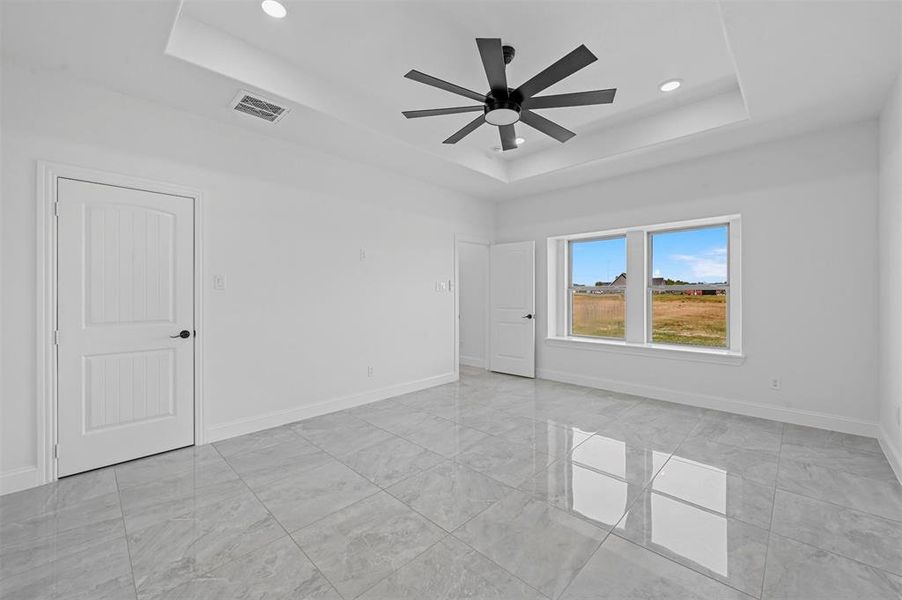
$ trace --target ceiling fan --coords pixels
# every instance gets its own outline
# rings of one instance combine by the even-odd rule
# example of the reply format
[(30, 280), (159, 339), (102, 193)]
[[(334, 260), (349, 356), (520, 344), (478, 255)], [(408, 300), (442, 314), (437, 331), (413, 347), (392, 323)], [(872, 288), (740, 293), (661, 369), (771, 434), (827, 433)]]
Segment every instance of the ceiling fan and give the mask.
[(515, 89), (508, 87), (506, 68), (515, 55), (515, 48), (503, 44), (499, 38), (477, 38), (476, 41), (486, 74), (490, 89), (487, 94), (482, 94), (442, 80), (413, 69), (404, 77), (483, 103), (478, 105), (423, 110), (403, 111), (405, 117), (414, 118), (454, 114), (479, 111), (483, 113), (445, 140), (444, 144), (455, 144), (485, 123), (498, 126), (503, 151), (517, 148), (514, 124), (520, 121), (563, 143), (573, 137), (575, 133), (533, 112), (536, 109), (606, 104), (613, 102), (617, 88), (543, 96), (535, 96), (540, 92), (594, 62), (597, 58), (585, 45), (581, 45)]

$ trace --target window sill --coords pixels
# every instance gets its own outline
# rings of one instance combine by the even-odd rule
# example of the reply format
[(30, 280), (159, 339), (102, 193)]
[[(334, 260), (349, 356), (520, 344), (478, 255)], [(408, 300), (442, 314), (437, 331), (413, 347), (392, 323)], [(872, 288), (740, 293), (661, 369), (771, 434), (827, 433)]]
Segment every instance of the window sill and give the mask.
[(745, 355), (741, 353), (727, 350), (687, 347), (658, 344), (638, 344), (615, 340), (595, 339), (576, 337), (546, 337), (546, 345), (557, 347), (604, 351), (641, 356), (739, 366), (744, 363)]

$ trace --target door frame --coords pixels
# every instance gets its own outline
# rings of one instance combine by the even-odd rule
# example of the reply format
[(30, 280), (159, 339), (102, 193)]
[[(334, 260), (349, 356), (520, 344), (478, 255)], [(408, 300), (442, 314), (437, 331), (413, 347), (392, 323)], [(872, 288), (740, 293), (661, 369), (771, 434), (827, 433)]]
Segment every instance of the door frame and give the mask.
[(192, 200), (194, 217), (194, 327), (202, 333), (194, 337), (194, 445), (204, 444), (203, 358), (204, 330), (203, 315), (203, 262), (202, 191), (190, 187), (77, 166), (38, 160), (36, 184), (36, 226), (37, 230), (36, 275), (36, 288), (38, 303), (36, 323), (36, 416), (37, 486), (58, 480), (57, 460), (54, 451), (58, 442), (58, 370), (55, 334), (57, 329), (58, 283), (57, 277), (58, 229), (55, 207), (57, 199), (57, 180), (61, 178), (72, 179), (98, 184), (185, 197)]
[(454, 238), (454, 374), (459, 377), (460, 359), (460, 258), (459, 244), (464, 243), (486, 246), (487, 257), (486, 272), (486, 294), (484, 310), (486, 329), (484, 337), (484, 368), (488, 369), (490, 357), (490, 324), (491, 292), (490, 288), (491, 280), (491, 259), (490, 255), (492, 242), (487, 238), (457, 233)]

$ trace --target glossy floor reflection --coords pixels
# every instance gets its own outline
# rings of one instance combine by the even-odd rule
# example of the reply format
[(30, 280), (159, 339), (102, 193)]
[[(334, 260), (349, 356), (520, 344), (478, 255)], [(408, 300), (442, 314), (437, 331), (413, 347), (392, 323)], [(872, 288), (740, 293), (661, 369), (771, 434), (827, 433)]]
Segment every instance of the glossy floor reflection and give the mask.
[(337, 599), (470, 598), (504, 599), (689, 598), (902, 598), (902, 489), (877, 445), (870, 439), (539, 380), (530, 380), (465, 369), (459, 382), (200, 447), (189, 448), (69, 478), (44, 487), (0, 497), (0, 599), (194, 599), (331, 598)]

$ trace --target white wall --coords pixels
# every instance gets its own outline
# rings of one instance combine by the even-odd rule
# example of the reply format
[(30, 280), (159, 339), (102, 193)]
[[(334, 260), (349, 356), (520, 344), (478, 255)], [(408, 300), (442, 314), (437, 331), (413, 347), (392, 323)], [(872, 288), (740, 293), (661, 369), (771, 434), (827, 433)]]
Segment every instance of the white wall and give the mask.
[(460, 326), (459, 327), (460, 364), (485, 368), (486, 362), (488, 287), (489, 263), (489, 246), (484, 244), (460, 241), (457, 246), (459, 267), (458, 278)]
[(899, 421), (902, 402), (902, 315), (900, 311), (902, 295), (902, 73), (891, 92), (879, 121), (879, 199), (878, 208), (879, 242), (878, 294), (879, 312), (878, 364), (879, 374), (879, 417), (881, 439), (885, 452), (893, 464), (898, 476), (902, 481), (902, 426)]
[[(538, 328), (537, 371), (539, 376), (754, 415), (874, 435), (877, 417), (876, 374), (876, 126), (868, 122), (633, 174), (587, 186), (506, 202), (496, 207), (496, 241), (535, 240), (537, 244)], [(541, 337), (546, 331), (546, 236), (559, 235), (730, 214), (742, 214), (743, 349), (747, 359), (739, 366), (625, 354), (617, 349), (563, 348), (547, 344)], [(773, 376), (782, 379), (782, 390), (770, 391), (768, 382)]]
[[(206, 441), (254, 430), (454, 377), (453, 293), (436, 293), (434, 281), (452, 279), (454, 235), (490, 236), (492, 212), (485, 204), (436, 187), (215, 122), (52, 75), (33, 74), (4, 63), (2, 106), (2, 398), (0, 402), (0, 491), (35, 484), (35, 318), (35, 181), (37, 160), (48, 160), (185, 185), (204, 191), (204, 296), (205, 382)], [(210, 276), (224, 273), (228, 289), (212, 291)], [(359, 261), (359, 249), (366, 248), (366, 262)], [(367, 365), (375, 366), (374, 377), (367, 378)]]

